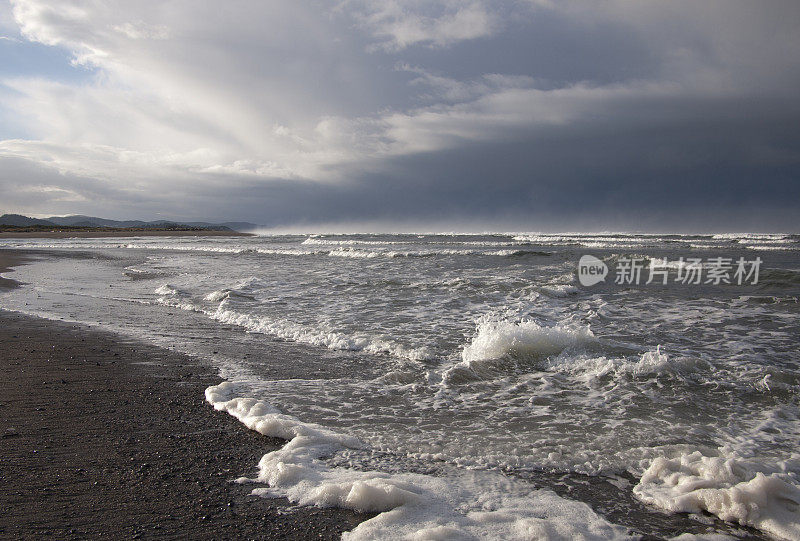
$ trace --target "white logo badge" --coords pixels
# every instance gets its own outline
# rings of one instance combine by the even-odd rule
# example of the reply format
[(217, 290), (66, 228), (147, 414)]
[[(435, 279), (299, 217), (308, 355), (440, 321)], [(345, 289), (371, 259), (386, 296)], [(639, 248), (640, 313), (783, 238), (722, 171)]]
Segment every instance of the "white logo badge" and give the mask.
[(596, 284), (604, 280), (608, 273), (608, 266), (602, 260), (590, 255), (585, 255), (580, 258), (578, 265), (578, 278), (581, 285), (588, 287)]

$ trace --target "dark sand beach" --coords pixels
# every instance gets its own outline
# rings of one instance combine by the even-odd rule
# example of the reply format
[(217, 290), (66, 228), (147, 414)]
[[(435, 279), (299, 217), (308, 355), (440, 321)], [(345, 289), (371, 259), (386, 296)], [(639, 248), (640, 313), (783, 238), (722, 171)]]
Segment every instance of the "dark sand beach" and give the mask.
[[(250, 486), (231, 483), (231, 479), (254, 474), (260, 456), (284, 443), (247, 430), (232, 417), (215, 411), (203, 400), (204, 387), (219, 381), (213, 371), (196, 359), (112, 334), (68, 323), (40, 319), (0, 310), (0, 435), (0, 538), (120, 538), (162, 538), (335, 539), (368, 517), (344, 510), (295, 507), (285, 499), (271, 500), (250, 496)], [(12, 251), (0, 250), (0, 272), (20, 260)]]
[[(0, 250), (0, 274), (13, 271), (13, 266), (17, 265), (23, 262), (27, 259), (26, 256), (16, 251), (8, 250)], [(14, 287), (18, 285), (18, 282), (10, 278), (5, 278), (0, 276), (0, 291), (4, 288)]]

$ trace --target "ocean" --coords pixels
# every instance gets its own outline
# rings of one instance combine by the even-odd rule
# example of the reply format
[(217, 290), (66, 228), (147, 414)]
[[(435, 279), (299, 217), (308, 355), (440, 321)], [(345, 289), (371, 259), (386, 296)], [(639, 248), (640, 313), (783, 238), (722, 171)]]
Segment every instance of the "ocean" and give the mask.
[[(639, 533), (671, 538), (683, 532), (800, 539), (800, 235), (784, 234), (339, 234), (77, 239), (1, 239), (0, 247), (30, 249), (35, 259), (11, 275), (27, 285), (0, 294), (0, 308), (107, 328), (200, 357), (218, 368), (224, 382), (206, 390), (208, 405), (235, 416), (253, 430), (291, 440), (283, 449), (267, 455), (239, 480), (264, 497), (287, 497), (298, 504), (349, 507), (380, 513), (344, 536), (353, 539), (405, 537), (423, 539), (625, 538)], [(608, 273), (596, 284), (582, 286), (577, 263), (588, 254)]]

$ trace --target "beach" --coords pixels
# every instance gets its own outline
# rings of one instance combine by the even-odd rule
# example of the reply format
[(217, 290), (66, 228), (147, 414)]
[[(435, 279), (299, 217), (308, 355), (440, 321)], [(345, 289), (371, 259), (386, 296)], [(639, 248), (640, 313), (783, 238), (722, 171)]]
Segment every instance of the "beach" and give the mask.
[[(796, 424), (796, 250), (795, 236), (729, 236), (543, 235), (395, 235), (365, 234), (223, 238), (7, 239), (0, 253), (2, 366), (0, 497), (0, 537), (72, 537), (327, 538), (370, 539), (405, 536), (504, 539), (584, 537), (588, 539), (668, 539), (683, 533), (729, 535), (739, 539), (797, 538), (797, 520), (787, 512), (796, 485), (792, 463)], [(612, 283), (580, 288), (571, 269), (589, 247), (611, 266), (620, 250), (639, 250), (675, 260), (685, 251), (707, 257), (720, 253), (770, 260), (757, 285), (623, 288)], [(746, 486), (748, 506), (716, 506), (705, 494), (730, 502)], [(731, 321), (748, 323), (754, 330), (745, 337)], [(782, 322), (767, 335), (757, 332), (773, 320)], [(680, 492), (665, 487), (678, 475)]]
[[(12, 250), (0, 250), (0, 274), (11, 271), (14, 266), (19, 264), (26, 259), (24, 255)], [(0, 290), (16, 287), (18, 283), (12, 279), (0, 276)]]
[[(267, 499), (250, 496), (251, 487), (230, 481), (253, 472), (261, 456), (285, 443), (250, 431), (231, 417), (215, 411), (203, 400), (204, 388), (219, 381), (214, 370), (191, 357), (79, 325), (35, 318), (0, 310), (0, 384), (3, 390), (0, 402), (0, 538), (160, 538), (335, 539), (367, 517), (351, 511), (292, 506), (286, 499)], [(0, 250), (0, 269), (17, 262), (14, 255)]]
[(171, 2), (0, 0), (0, 506), (0, 538), (337, 539), (344, 541), (800, 541), (800, 93), (800, 2), (749, 2), (369, 1)]

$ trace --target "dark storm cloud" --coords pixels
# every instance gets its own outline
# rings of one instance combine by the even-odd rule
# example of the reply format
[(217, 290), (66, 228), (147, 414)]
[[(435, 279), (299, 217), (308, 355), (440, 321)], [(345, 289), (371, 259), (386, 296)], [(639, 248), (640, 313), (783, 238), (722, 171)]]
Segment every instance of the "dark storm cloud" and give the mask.
[(320, 186), (314, 183), (281, 182), (267, 188), (256, 184), (233, 206), (266, 220), (266, 225), (367, 220), (386, 221), (408, 227), (416, 223), (451, 223), (461, 229), (507, 229), (552, 230), (568, 228), (698, 231), (709, 227), (720, 229), (780, 230), (800, 219), (800, 184), (796, 179), (797, 162), (784, 159), (800, 149), (773, 145), (776, 140), (796, 129), (798, 117), (781, 126), (726, 123), (710, 126), (696, 125), (691, 133), (666, 129), (661, 133), (634, 131), (576, 135), (562, 134), (537, 135), (512, 143), (475, 145), (392, 161), (383, 173), (364, 173), (348, 185)]

